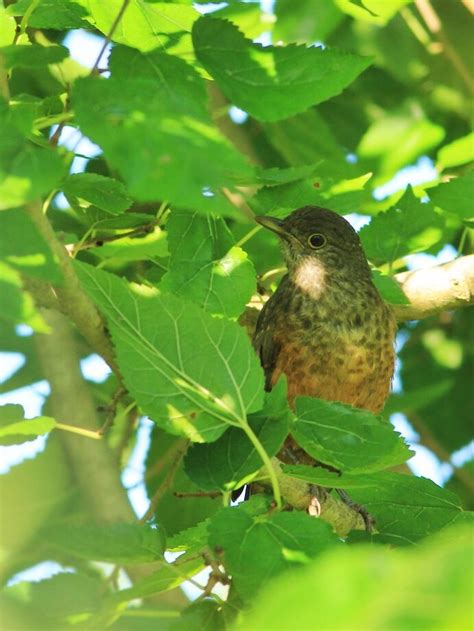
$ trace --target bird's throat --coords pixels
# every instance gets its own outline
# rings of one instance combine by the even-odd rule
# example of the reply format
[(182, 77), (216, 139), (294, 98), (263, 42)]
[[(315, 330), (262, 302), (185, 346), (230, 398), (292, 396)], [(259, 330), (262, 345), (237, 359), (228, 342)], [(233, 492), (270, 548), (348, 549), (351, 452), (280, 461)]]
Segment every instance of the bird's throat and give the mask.
[(291, 274), (291, 279), (297, 288), (304, 294), (314, 299), (318, 300), (322, 295), (326, 288), (326, 270), (322, 262), (314, 257), (303, 257), (296, 265)]

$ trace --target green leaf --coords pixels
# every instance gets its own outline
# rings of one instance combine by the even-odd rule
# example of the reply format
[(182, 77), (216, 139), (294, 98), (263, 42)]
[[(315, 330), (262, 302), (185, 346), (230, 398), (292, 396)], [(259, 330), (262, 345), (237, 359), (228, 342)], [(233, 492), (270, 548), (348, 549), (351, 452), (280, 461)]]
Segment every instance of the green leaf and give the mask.
[[(216, 440), (229, 425), (246, 426), (246, 414), (261, 409), (263, 401), (263, 374), (249, 341), (242, 329), (233, 322), (215, 319), (190, 303), (184, 302), (171, 295), (150, 295), (150, 290), (140, 287), (131, 288), (115, 276), (82, 264), (76, 268), (84, 287), (106, 317), (117, 352), (117, 358), (128, 390), (137, 401), (143, 411), (168, 432), (187, 436), (197, 442)], [(196, 340), (200, 351), (196, 353)]]
[[(149, 2), (145, 0), (130, 0), (127, 9), (123, 15), (118, 27), (113, 34), (113, 41), (133, 47), (145, 52), (158, 48), (174, 54), (190, 58), (192, 54), (192, 47), (190, 39), (190, 34), (193, 22), (199, 17), (199, 13), (191, 6), (168, 2)], [(106, 36), (110, 32), (112, 25), (122, 6), (124, 0), (109, 0), (106, 4), (101, 0), (87, 0), (86, 6), (91, 16), (89, 22)]]
[(7, 70), (16, 67), (20, 67), (35, 68), (51, 64), (59, 63), (67, 57), (69, 52), (66, 47), (57, 45), (51, 46), (43, 46), (36, 44), (28, 45), (11, 45), (0, 48), (0, 57), (4, 57), (4, 63)]
[(214, 600), (208, 599), (195, 602), (182, 611), (180, 618), (171, 624), (170, 631), (224, 631), (227, 627), (222, 610), (222, 605)]
[(162, 558), (164, 547), (164, 536), (161, 530), (149, 527), (151, 526), (128, 523), (116, 523), (102, 526), (88, 525), (78, 525), (60, 524), (50, 528), (44, 533), (44, 537), (47, 542), (60, 549), (79, 558), (113, 563), (128, 564), (135, 564), (151, 562)]
[(209, 545), (223, 550), (224, 567), (231, 575), (236, 590), (245, 601), (251, 600), (266, 581), (287, 569), (306, 563), (328, 548), (338, 544), (339, 540), (326, 523), (301, 512), (280, 512), (269, 515), (252, 516), (238, 507), (223, 509), (212, 518), (209, 528)]
[(438, 152), (437, 157), (438, 167), (440, 171), (446, 168), (462, 165), (474, 161), (474, 132), (471, 133), (443, 146)]
[(309, 483), (329, 488), (346, 489), (373, 487), (378, 479), (376, 474), (350, 474), (333, 472), (317, 466), (299, 465), (287, 465), (283, 464), (282, 469), (283, 473), (291, 477), (303, 480)]
[(25, 550), (30, 542), (34, 540), (53, 514), (57, 512), (70, 496), (72, 483), (69, 466), (65, 459), (65, 454), (55, 437), (50, 435), (45, 451), (41, 453), (31, 460), (26, 460), (12, 467), (8, 473), (0, 476), (0, 495), (3, 506), (8, 506), (8, 519), (0, 519), (0, 556), (2, 575), (7, 576), (17, 572), (20, 552)]
[(254, 631), (277, 628), (283, 630), (315, 628), (315, 620), (318, 628), (339, 631), (374, 631), (382, 629), (467, 629), (471, 626), (469, 602), (471, 595), (473, 541), (471, 529), (458, 527), (425, 541), (424, 545), (410, 551), (385, 549), (380, 546), (343, 546), (327, 552), (310, 565), (290, 574), (283, 575), (267, 585), (252, 610), (248, 611), (240, 622), (239, 628)]
[[(226, 199), (220, 189), (231, 185), (240, 177), (246, 177), (253, 171), (243, 158), (219, 132), (212, 122), (206, 107), (206, 96), (203, 83), (193, 68), (180, 59), (156, 51), (147, 55), (140, 55), (137, 51), (125, 52), (120, 48), (111, 55), (112, 77), (106, 80), (87, 78), (76, 81), (72, 93), (72, 101), (81, 130), (102, 147), (107, 160), (123, 177), (132, 196), (142, 201), (167, 200), (199, 211), (236, 215), (235, 207)], [(135, 70), (124, 76), (131, 64)]]
[(31, 294), (23, 289), (21, 277), (20, 273), (15, 270), (10, 266), (0, 261), (0, 293), (2, 297), (2, 306), (0, 314), (0, 319), (18, 324), (22, 323), (32, 327), (32, 329), (38, 332), (46, 333), (50, 330), (40, 313), (36, 308)]
[(469, 220), (474, 219), (474, 169), (464, 176), (456, 178), (429, 190), (429, 195), (432, 202), (445, 210), (456, 214), (463, 220)]
[(143, 598), (153, 594), (168, 591), (178, 586), (189, 578), (193, 576), (204, 568), (205, 564), (202, 556), (192, 553), (189, 555), (184, 553), (175, 563), (163, 563), (155, 572), (143, 579), (135, 582), (133, 587), (116, 592), (111, 598), (112, 601), (126, 601), (138, 598)]
[(196, 213), (173, 211), (167, 225), (167, 232), (171, 258), (168, 272), (161, 281), (160, 288), (194, 302), (210, 313), (234, 317), (241, 314), (256, 288), (255, 269), (242, 248), (232, 247), (233, 237), (222, 218), (213, 216), (203, 217)]
[(340, 9), (334, 2), (325, 0), (299, 0), (297, 4), (291, 0), (278, 0), (275, 4), (275, 14), (277, 18), (273, 31), (274, 41), (293, 42), (311, 42), (317, 41), (326, 42), (333, 31), (344, 18), (343, 14)]
[(50, 249), (30, 217), (26, 212), (21, 209), (9, 210), (0, 213), (0, 233), (2, 237), (0, 245), (0, 259), (8, 263), (11, 267), (28, 276), (32, 276), (55, 283), (60, 283), (62, 279), (60, 270)]
[(5, 445), (20, 444), (35, 439), (38, 435), (43, 435), (51, 431), (56, 426), (56, 422), (53, 418), (42, 416), (26, 420), (24, 417), (24, 411), (21, 405), (8, 404), (0, 407), (0, 444)]
[(193, 26), (193, 43), (197, 58), (213, 77), (226, 96), (236, 105), (261, 121), (277, 121), (301, 112), (338, 94), (369, 66), (371, 59), (342, 51), (293, 45), (276, 47), (253, 44), (232, 23), (205, 16), (199, 19)]
[(167, 549), (171, 551), (181, 551), (186, 550), (193, 551), (197, 551), (206, 547), (207, 543), (209, 518), (198, 523), (197, 525), (178, 532), (173, 536), (167, 539)]
[(420, 202), (414, 195), (410, 185), (399, 201), (388, 210), (373, 217), (370, 223), (362, 228), (359, 234), (367, 257), (374, 262), (390, 262), (406, 255), (425, 250), (439, 242), (443, 234), (443, 220), (433, 209), (432, 204)]
[(389, 114), (375, 121), (369, 128), (360, 141), (357, 152), (361, 158), (377, 161), (377, 183), (388, 180), (401, 168), (411, 163), (426, 152), (440, 143), (446, 134), (444, 128), (431, 122), (427, 119), (415, 117), (411, 111), (398, 114)]
[(60, 573), (50, 578), (36, 582), (30, 584), (31, 605), (48, 618), (57, 618), (86, 612), (90, 613), (100, 608), (104, 591), (104, 583), (97, 577), (76, 573)]
[(413, 543), (454, 523), (462, 511), (459, 499), (456, 495), (438, 486), (432, 481), (425, 478), (389, 472), (375, 474), (372, 486), (351, 489), (351, 499), (362, 505), (376, 520), (376, 528), (383, 536), (383, 540), (393, 545), (403, 545)]
[[(152, 232), (140, 237), (125, 237), (111, 241), (90, 249), (91, 253), (106, 261), (109, 265), (115, 261), (123, 262), (151, 260), (152, 261), (158, 258), (166, 258), (168, 255), (166, 233), (158, 227), (155, 227)], [(100, 238), (96, 240), (100, 241)]]
[(409, 304), (409, 301), (401, 287), (393, 277), (384, 274), (377, 270), (372, 270), (372, 281), (385, 301), (393, 305), (404, 304)]
[(282, 470), (287, 475), (314, 484), (330, 488), (350, 490), (351, 499), (362, 505), (376, 520), (376, 529), (383, 541), (392, 545), (404, 545), (416, 542), (423, 538), (456, 522), (463, 513), (459, 498), (451, 492), (438, 486), (429, 479), (390, 472), (357, 475), (344, 473), (340, 475), (334, 472), (326, 471), (322, 468), (303, 465), (283, 465)]
[[(148, 496), (153, 498), (159, 490), (159, 499), (155, 504), (155, 519), (164, 529), (168, 536), (179, 536), (180, 532), (185, 537), (189, 529), (193, 533), (193, 528), (204, 521), (222, 507), (219, 498), (196, 496), (180, 496), (175, 494), (201, 493), (199, 487), (193, 483), (185, 473), (182, 458), (187, 446), (187, 440), (171, 435), (156, 426), (152, 428), (149, 448), (146, 459), (146, 466), (145, 483)], [(201, 537), (197, 534), (188, 541), (184, 548), (199, 551), (206, 546), (202, 544)]]
[[(408, 413), (416, 411), (415, 419), (420, 423), (423, 431), (427, 430), (442, 447), (450, 453), (462, 448), (472, 440), (472, 377), (474, 369), (474, 338), (474, 309), (465, 309), (453, 314), (452, 320), (444, 326), (439, 322), (420, 321), (410, 332), (410, 338), (401, 350), (401, 376), (404, 394), (414, 396), (416, 401), (408, 402)], [(426, 388), (429, 389), (424, 398), (416, 399), (421, 389), (421, 395)]]
[(92, 204), (113, 215), (120, 214), (129, 208), (132, 204), (132, 200), (128, 195), (124, 185), (120, 182), (114, 179), (91, 173), (81, 173), (68, 176), (63, 183), (63, 191), (71, 205), (78, 205), (85, 208)]
[(401, 437), (386, 420), (367, 411), (339, 403), (335, 403), (309, 397), (296, 397), (296, 421), (291, 432), (299, 445), (316, 460), (341, 470), (345, 473), (369, 473), (405, 462), (412, 454)]
[[(193, 445), (188, 451), (185, 458), (185, 470), (189, 477), (203, 490), (212, 490), (219, 489), (226, 491), (237, 489), (251, 480), (262, 466), (261, 458), (242, 430), (235, 428), (230, 428), (215, 443), (203, 445)], [(286, 390), (283, 380), (266, 397), (265, 405), (263, 409), (249, 418), (250, 425), (270, 458), (278, 453), (289, 431), (292, 414), (288, 407), (286, 399)]]
[(28, 11), (32, 11), (28, 18), (29, 27), (61, 30), (65, 29), (88, 28), (88, 23), (84, 19), (87, 15), (86, 8), (79, 3), (86, 4), (81, 0), (76, 1), (66, 0), (42, 0), (32, 8), (32, 0), (18, 0), (17, 2), (9, 6), (7, 11), (11, 15), (18, 16), (22, 16)]
[(9, 45), (13, 42), (15, 35), (16, 23), (13, 17), (9, 16), (6, 11), (6, 9), (2, 6), (0, 9), (0, 46), (5, 46)]
[(286, 168), (277, 168), (261, 169), (257, 170), (256, 179), (258, 183), (267, 186), (276, 186), (309, 178), (315, 175), (322, 161), (318, 162), (317, 164), (294, 166)]
[[(16, 207), (33, 200), (40, 199), (43, 195), (56, 187), (64, 172), (64, 167), (60, 156), (51, 149), (40, 148), (21, 141), (17, 143), (17, 148), (14, 155), (6, 155), (3, 151), (2, 142), (0, 139), (0, 210)], [(4, 124), (0, 117), (0, 126)]]

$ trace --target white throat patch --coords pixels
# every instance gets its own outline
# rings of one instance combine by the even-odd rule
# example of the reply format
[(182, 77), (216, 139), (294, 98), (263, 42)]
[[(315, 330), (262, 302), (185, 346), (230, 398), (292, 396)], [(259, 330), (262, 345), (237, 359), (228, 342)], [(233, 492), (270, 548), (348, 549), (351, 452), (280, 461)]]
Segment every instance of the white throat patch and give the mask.
[(306, 256), (298, 264), (293, 275), (294, 283), (305, 293), (315, 299), (319, 299), (326, 286), (326, 272), (322, 263), (315, 258)]

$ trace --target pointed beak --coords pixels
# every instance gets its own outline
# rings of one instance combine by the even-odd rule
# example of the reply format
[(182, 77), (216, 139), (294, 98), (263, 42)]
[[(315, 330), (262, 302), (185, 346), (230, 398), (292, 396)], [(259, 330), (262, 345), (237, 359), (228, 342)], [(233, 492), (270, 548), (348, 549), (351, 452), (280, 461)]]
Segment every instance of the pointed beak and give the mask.
[(255, 216), (255, 221), (263, 227), (267, 229), (276, 233), (280, 237), (288, 239), (291, 235), (284, 227), (284, 222), (281, 220), (273, 217), (267, 216)]

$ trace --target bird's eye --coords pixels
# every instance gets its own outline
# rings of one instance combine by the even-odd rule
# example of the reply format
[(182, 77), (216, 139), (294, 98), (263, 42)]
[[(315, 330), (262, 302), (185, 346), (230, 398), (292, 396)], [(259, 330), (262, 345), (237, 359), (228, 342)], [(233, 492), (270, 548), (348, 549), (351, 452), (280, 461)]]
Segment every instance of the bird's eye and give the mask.
[(315, 234), (311, 234), (308, 238), (308, 242), (309, 246), (313, 249), (319, 249), (323, 247), (326, 243), (326, 238), (323, 234), (317, 233), (313, 233)]

